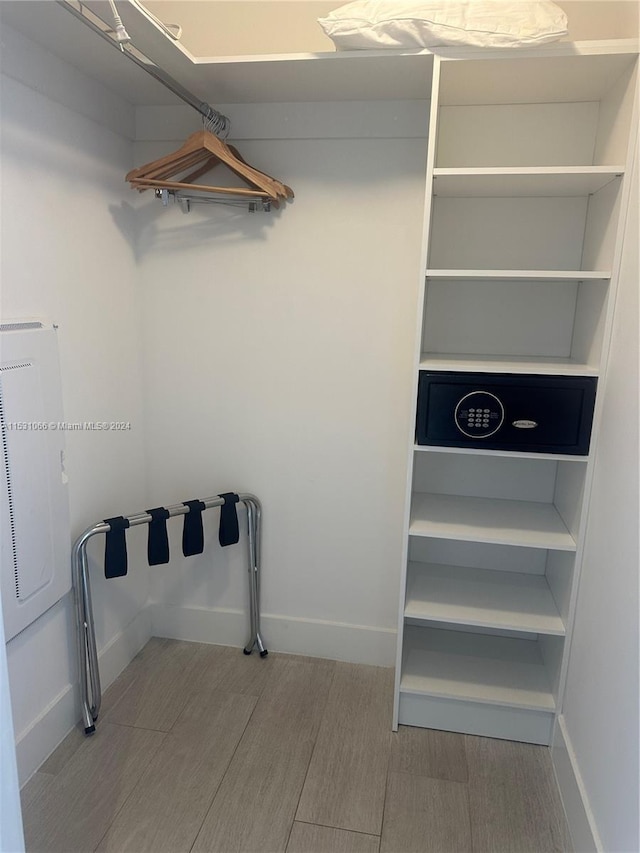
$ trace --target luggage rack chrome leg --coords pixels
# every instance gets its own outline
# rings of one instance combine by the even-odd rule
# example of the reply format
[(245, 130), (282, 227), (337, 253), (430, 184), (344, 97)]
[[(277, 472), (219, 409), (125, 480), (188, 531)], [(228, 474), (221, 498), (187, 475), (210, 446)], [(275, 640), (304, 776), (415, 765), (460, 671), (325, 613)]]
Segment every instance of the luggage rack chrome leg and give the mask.
[(249, 590), (250, 596), (250, 628), (251, 636), (243, 651), (245, 655), (250, 655), (255, 647), (259, 650), (260, 657), (266, 657), (268, 653), (261, 636), (260, 629), (259, 589), (260, 575), (260, 551), (261, 505), (257, 498), (250, 496), (241, 496), (241, 500), (245, 503), (247, 511), (248, 537)]
[(97, 654), (86, 549), (86, 544), (93, 531), (86, 531), (74, 544), (72, 555), (72, 570), (77, 622), (77, 640), (82, 719), (86, 735), (94, 733), (101, 702), (101, 690)]

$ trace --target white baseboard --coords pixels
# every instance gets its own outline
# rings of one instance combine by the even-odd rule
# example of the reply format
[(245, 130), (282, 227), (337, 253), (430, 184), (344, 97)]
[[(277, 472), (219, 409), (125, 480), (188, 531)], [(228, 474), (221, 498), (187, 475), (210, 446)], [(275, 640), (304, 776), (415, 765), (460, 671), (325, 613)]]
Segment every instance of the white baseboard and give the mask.
[[(21, 787), (49, 756), (80, 719), (79, 706), (79, 685), (69, 683), (16, 738), (16, 752), (19, 782)], [(146, 607), (99, 652), (100, 674), (103, 690), (114, 680), (146, 643), (151, 635), (151, 618)]]
[(573, 748), (567, 731), (564, 716), (560, 715), (557, 721), (551, 752), (552, 761), (570, 831), (574, 850), (578, 853), (602, 853), (603, 849)]
[(21, 788), (73, 727), (78, 719), (79, 693), (76, 685), (69, 684), (52, 700), (30, 724), (27, 728), (16, 736), (16, 757), (19, 783)]
[[(395, 630), (317, 620), (296, 618), (270, 614), (261, 614), (261, 631), (267, 649), (272, 651), (382, 666), (394, 666), (395, 660), (396, 634)], [(151, 629), (153, 635), (191, 641), (240, 647), (245, 645), (249, 638), (249, 625), (246, 613), (238, 610), (170, 606), (152, 603), (148, 606), (151, 613)]]

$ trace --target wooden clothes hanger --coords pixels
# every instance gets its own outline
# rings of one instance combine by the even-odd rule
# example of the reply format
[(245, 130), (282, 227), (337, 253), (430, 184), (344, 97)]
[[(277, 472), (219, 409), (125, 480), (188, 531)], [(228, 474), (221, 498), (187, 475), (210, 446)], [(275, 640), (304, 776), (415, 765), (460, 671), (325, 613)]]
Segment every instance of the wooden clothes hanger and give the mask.
[[(293, 198), (294, 194), (290, 187), (247, 163), (234, 146), (228, 144), (206, 129), (192, 133), (177, 151), (132, 170), (125, 176), (132, 186), (142, 192), (148, 188), (160, 188), (197, 191), (267, 199), (277, 207), (280, 200)], [(248, 188), (219, 187), (192, 183), (199, 177), (221, 163), (225, 164), (230, 170), (244, 181)], [(185, 175), (192, 167), (198, 167)]]

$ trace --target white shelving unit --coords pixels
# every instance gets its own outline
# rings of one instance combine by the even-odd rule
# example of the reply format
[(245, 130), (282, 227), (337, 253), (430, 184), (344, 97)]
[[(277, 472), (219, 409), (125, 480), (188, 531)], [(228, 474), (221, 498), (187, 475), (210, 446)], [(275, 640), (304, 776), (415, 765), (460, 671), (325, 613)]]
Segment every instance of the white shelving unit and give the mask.
[[(423, 257), (426, 273), (420, 297), (421, 323), (415, 365), (416, 396), (419, 370), (602, 377), (605, 365), (627, 192), (625, 181), (633, 136), (637, 48), (595, 44), (578, 55), (558, 45), (553, 54), (533, 50), (520, 55), (467, 53), (435, 58), (429, 132)], [(584, 521), (594, 454), (578, 456), (416, 446), (411, 438), (396, 685), (395, 726), (399, 723), (549, 744), (561, 699), (584, 534)], [(597, 446), (598, 397), (591, 447)]]

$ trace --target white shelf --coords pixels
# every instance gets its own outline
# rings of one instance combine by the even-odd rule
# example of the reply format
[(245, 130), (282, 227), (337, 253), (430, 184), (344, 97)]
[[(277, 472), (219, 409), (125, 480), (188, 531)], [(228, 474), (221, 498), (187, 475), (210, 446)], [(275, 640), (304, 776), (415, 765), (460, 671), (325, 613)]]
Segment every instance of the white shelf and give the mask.
[(405, 618), (410, 619), (563, 636), (566, 631), (545, 577), (541, 575), (422, 563), (409, 563), (409, 577), (405, 607)]
[(435, 168), (433, 175), (433, 196), (450, 197), (478, 197), (585, 196), (595, 193), (624, 173), (624, 166), (590, 166), (592, 167), (470, 168)]
[(589, 460), (589, 456), (564, 454), (493, 450), (480, 447), (467, 448), (457, 447), (447, 447), (435, 445), (414, 445), (414, 451), (418, 453), (437, 453), (480, 456), (492, 456), (505, 458), (558, 461), (585, 463)]
[(589, 376), (598, 376), (599, 372), (597, 367), (570, 359), (553, 357), (539, 357), (482, 355), (429, 353), (422, 353), (419, 366), (420, 370), (441, 371), (457, 371), (475, 373), (502, 373)]
[(426, 269), (426, 279), (474, 280), (481, 279), (540, 281), (564, 281), (571, 282), (589, 280), (597, 280), (608, 281), (611, 277), (611, 271), (542, 270), (513, 270), (501, 269), (497, 270), (479, 269)]
[(416, 536), (450, 539), (566, 551), (576, 551), (576, 544), (554, 506), (547, 503), (421, 493), (413, 494), (409, 535)]
[(422, 695), (533, 710), (553, 711), (555, 706), (546, 670), (541, 658), (538, 644), (534, 641), (428, 628), (406, 630), (406, 648), (400, 685), (400, 693)]

